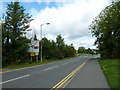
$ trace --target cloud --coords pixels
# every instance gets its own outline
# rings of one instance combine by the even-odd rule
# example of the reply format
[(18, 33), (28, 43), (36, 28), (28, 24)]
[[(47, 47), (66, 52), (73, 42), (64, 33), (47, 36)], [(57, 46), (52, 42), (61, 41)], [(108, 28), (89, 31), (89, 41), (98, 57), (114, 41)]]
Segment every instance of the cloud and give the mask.
[(89, 36), (84, 36), (86, 37), (82, 37), (76, 40), (75, 45), (76, 49), (81, 46), (84, 46), (86, 48), (92, 48), (92, 49), (96, 48), (94, 45), (94, 43), (95, 39)]
[[(48, 3), (53, 2), (71, 2), (75, 0), (68, 0), (70, 1), (66, 0), (17, 0), (17, 1), (22, 2), (40, 2), (38, 3), (44, 2)], [(4, 0), (1, 2), (11, 2), (11, 1), (15, 2), (16, 0)]]
[[(37, 10), (35, 8), (31, 8), (33, 9), (30, 9), (29, 13), (32, 15), (38, 15), (39, 14)], [(34, 16), (33, 18), (35, 18)]]
[(66, 3), (66, 2), (59, 6), (59, 3), (57, 3), (58, 7), (48, 8), (50, 7), (45, 8), (40, 11), (38, 11), (34, 8), (33, 7), (30, 11), (32, 14), (34, 19), (35, 20), (31, 22), (31, 28), (33, 28), (34, 27), (36, 31), (38, 37), (40, 37), (40, 26), (41, 24), (49, 22), (50, 23), (49, 27), (48, 25), (44, 25), (43, 28), (43, 36), (48, 37), (48, 39), (52, 39), (55, 40), (56, 36), (59, 34), (61, 34), (65, 39), (68, 44), (73, 43), (75, 46), (77, 48), (82, 45), (86, 47), (92, 47), (93, 49), (93, 44), (95, 39), (93, 38), (88, 38), (91, 37), (90, 30), (89, 32), (88, 28), (92, 21), (94, 17), (98, 15), (108, 4), (107, 0), (74, 0), (74, 2), (70, 3), (72, 2)]

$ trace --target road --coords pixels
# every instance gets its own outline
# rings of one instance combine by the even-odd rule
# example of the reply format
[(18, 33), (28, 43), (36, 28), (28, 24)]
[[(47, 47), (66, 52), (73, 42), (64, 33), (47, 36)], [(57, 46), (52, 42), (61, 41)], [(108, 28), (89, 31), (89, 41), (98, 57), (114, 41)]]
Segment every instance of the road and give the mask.
[(105, 88), (105, 90), (108, 89), (106, 90), (111, 90), (108, 88), (110, 88), (104, 75), (99, 64), (97, 59), (93, 59), (95, 60), (90, 60), (87, 62), (86, 63), (84, 67), (80, 70), (81, 71), (77, 73), (70, 81), (65, 87), (66, 88)]
[(2, 85), (2, 88), (51, 88), (53, 87), (58, 83), (64, 78), (68, 75), (78, 67), (84, 62), (89, 59), (93, 57), (89, 56), (79, 56), (81, 57), (77, 57), (72, 59), (61, 61), (56, 62), (48, 64), (41, 65), (36, 67), (24, 69), (10, 72), (3, 73), (2, 76), (2, 82), (0, 82), (0, 85)]

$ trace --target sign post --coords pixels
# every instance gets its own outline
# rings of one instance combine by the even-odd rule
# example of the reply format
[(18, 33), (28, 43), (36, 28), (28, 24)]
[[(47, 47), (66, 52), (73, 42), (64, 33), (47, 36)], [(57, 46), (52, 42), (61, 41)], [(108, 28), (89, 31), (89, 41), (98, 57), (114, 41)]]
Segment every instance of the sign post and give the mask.
[(36, 60), (38, 63), (38, 59), (39, 49), (39, 40), (31, 40), (30, 44), (29, 42), (30, 49), (29, 47), (28, 52), (30, 52), (31, 60), (32, 62), (32, 57), (35, 56), (36, 56)]
[(34, 52), (30, 52), (31, 60), (32, 63), (32, 57), (35, 55)]

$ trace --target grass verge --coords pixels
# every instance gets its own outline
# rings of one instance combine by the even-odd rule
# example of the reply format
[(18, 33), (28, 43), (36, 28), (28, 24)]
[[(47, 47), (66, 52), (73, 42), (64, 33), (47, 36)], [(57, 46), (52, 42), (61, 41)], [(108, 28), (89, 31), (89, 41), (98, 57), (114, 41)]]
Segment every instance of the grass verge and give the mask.
[(53, 60), (43, 60), (42, 64), (41, 61), (36, 62), (32, 62), (30, 65), (28, 62), (21, 64), (15, 65), (11, 65), (1, 68), (4, 69), (15, 69), (27, 67), (39, 65), (44, 64), (55, 62), (59, 61), (66, 60), (73, 58), (76, 58), (74, 57), (68, 57), (66, 58)]
[(99, 60), (99, 63), (104, 73), (104, 75), (105, 75), (109, 85), (111, 88), (120, 88), (119, 84), (117, 83), (120, 82), (120, 78), (119, 80), (120, 76), (118, 70), (118, 68), (120, 65), (118, 62), (120, 59), (107, 59), (105, 60)]

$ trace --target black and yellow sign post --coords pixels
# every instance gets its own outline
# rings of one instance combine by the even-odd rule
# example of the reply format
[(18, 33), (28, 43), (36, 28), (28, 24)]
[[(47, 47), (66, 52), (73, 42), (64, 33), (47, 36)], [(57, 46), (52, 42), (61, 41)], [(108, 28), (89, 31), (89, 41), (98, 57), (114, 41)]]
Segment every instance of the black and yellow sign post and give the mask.
[(30, 52), (31, 60), (32, 63), (32, 57), (36, 55), (35, 54), (34, 52)]
[(28, 52), (30, 53), (31, 63), (32, 61), (34, 56), (36, 56), (36, 60), (38, 63), (38, 59), (39, 49), (39, 40), (34, 40), (36, 39), (32, 40), (31, 40), (29, 44), (28, 42), (29, 47)]

